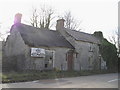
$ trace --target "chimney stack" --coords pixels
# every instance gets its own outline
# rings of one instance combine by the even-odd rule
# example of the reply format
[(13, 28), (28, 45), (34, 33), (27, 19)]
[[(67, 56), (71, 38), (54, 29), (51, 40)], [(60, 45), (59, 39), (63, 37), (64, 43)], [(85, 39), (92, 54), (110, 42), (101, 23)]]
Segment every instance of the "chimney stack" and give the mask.
[(60, 20), (57, 20), (56, 29), (57, 30), (63, 29), (64, 27), (64, 21), (66, 20), (62, 19), (58, 19)]
[(14, 25), (15, 24), (21, 23), (22, 14), (18, 13), (15, 15), (14, 21)]

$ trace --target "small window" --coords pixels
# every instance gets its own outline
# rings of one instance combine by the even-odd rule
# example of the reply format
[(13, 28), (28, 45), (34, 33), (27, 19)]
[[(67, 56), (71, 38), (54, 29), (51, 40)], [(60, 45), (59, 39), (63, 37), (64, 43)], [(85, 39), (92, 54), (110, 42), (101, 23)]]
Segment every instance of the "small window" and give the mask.
[(76, 59), (78, 57), (78, 53), (76, 53)]
[(48, 66), (48, 64), (45, 64), (45, 68), (49, 67)]
[(89, 48), (89, 52), (93, 52), (93, 49), (90, 45)]
[(91, 67), (92, 65), (92, 56), (88, 58), (88, 62)]
[(66, 52), (66, 62), (68, 58), (68, 54)]
[(52, 57), (50, 57), (50, 60), (52, 60)]

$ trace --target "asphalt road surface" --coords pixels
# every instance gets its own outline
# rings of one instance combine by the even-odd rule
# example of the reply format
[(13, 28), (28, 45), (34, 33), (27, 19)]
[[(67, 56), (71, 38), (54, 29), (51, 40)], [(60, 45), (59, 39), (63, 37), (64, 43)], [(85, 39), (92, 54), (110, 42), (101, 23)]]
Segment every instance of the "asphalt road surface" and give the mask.
[(15, 83), (1, 84), (2, 88), (118, 88), (118, 82), (120, 79), (118, 79), (118, 75), (117, 73), (113, 73), (111, 74), (102, 74), (98, 75), (84, 76), (76, 77), (68, 78), (50, 79), (44, 80), (40, 80), (29, 82)]

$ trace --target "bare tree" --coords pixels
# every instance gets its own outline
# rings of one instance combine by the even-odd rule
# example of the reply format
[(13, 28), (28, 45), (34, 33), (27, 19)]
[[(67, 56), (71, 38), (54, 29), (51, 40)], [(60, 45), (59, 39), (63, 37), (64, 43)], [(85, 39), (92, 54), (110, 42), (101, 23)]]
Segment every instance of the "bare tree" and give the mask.
[(32, 17), (30, 18), (31, 22), (31, 25), (35, 27), (38, 27), (37, 24), (38, 26), (38, 22), (37, 17), (38, 19), (37, 9), (33, 9)]
[(117, 32), (118, 40), (118, 47), (120, 51), (120, 32), (118, 28), (118, 34)]
[[(1, 32), (0, 33), (0, 39), (4, 40), (3, 39)], [(0, 24), (0, 28), (1, 28), (1, 22)], [(2, 30), (0, 30), (0, 31), (1, 31)]]
[(75, 29), (76, 31), (79, 27), (81, 22), (76, 19), (72, 16), (70, 11), (67, 12), (66, 11), (63, 17), (65, 20), (65, 27), (71, 29)]
[(0, 39), (3, 40), (4, 38), (3, 39), (1, 32), (0, 34)]
[(1, 33), (0, 31), (0, 40), (5, 41), (7, 36), (11, 33), (8, 31), (9, 32)]
[(110, 37), (109, 38), (110, 42), (113, 43), (118, 49), (118, 39), (119, 41), (118, 32), (116, 31), (113, 33), (115, 34)]
[(115, 46), (117, 44), (116, 37), (114, 36), (110, 37), (109, 38), (110, 42), (114, 44)]
[[(1, 22), (0, 24), (0, 40), (5, 41), (6, 37), (10, 34), (10, 31), (7, 31), (3, 33), (1, 30)], [(9, 26), (8, 29), (10, 29)]]
[(51, 24), (51, 22), (54, 17), (53, 18), (54, 10), (51, 8), (42, 7), (39, 9), (33, 9), (31, 20), (31, 25), (35, 27), (41, 28), (45, 28), (49, 29)]

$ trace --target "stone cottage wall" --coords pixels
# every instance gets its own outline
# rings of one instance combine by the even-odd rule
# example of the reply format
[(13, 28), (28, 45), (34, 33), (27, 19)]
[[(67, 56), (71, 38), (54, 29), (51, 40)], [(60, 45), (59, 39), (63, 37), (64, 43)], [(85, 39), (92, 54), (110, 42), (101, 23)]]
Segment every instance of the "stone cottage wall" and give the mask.
[(3, 61), (3, 68), (6, 72), (7, 69), (7, 71), (12, 70), (20, 70), (24, 69), (24, 65), (25, 55), (25, 51), (27, 46), (25, 44), (22, 38), (21, 37), (20, 33), (15, 29), (14, 28), (14, 32), (13, 30), (10, 35), (8, 37), (5, 43), (4, 49), (4, 53), (3, 58), (4, 56)]
[[(43, 46), (37, 48), (42, 48), (46, 50), (47, 52), (47, 50), (52, 51), (54, 52), (53, 57), (53, 67), (47, 70), (52, 70), (54, 68), (61, 70), (67, 70), (67, 67), (66, 54), (70, 49), (69, 48), (59, 47), (41, 47)], [(45, 58), (35, 57), (31, 57), (30, 54), (30, 48), (32, 47), (27, 47), (26, 52), (25, 68), (25, 70), (46, 70), (45, 65)]]
[[(99, 58), (99, 48), (98, 44), (90, 43), (91, 42), (78, 41), (74, 39), (76, 38), (74, 38), (70, 35), (67, 33), (66, 32), (63, 28), (62, 30), (58, 30), (66, 39), (67, 40), (75, 47), (75, 54), (77, 55), (74, 55), (74, 70), (78, 70), (76, 71), (82, 70), (86, 70), (99, 69), (100, 65), (100, 62), (98, 58)], [(90, 50), (90, 46), (92, 50), (91, 52)]]
[[(4, 53), (3, 68), (3, 69), (7, 71), (12, 70), (17, 70), (15, 71), (22, 70), (20, 71), (29, 70), (45, 70), (45, 59), (43, 58), (35, 58), (31, 57), (30, 51), (31, 47), (30, 47), (24, 43), (24, 42), (19, 32), (20, 31), (18, 31), (14, 28), (10, 35), (9, 35), (5, 44)], [(54, 64), (53, 68), (56, 68), (62, 70), (60, 69), (65, 70), (67, 70), (66, 54), (70, 49), (71, 48), (59, 47), (37, 47), (40, 48), (44, 48), (46, 50), (51, 50), (55, 52), (54, 55)]]
[(99, 69), (100, 66), (98, 65), (100, 64), (99, 59), (99, 46), (97, 44), (86, 42), (79, 41), (75, 41), (76, 43), (76, 44), (75, 48), (77, 53), (75, 63), (74, 67), (75, 65), (75, 70), (86, 70)]
[(68, 70), (67, 65), (68, 65), (66, 59), (67, 61), (66, 56), (67, 52), (72, 49), (66, 48), (54, 48), (55, 50), (55, 64), (54, 62), (55, 67), (61, 70)]

